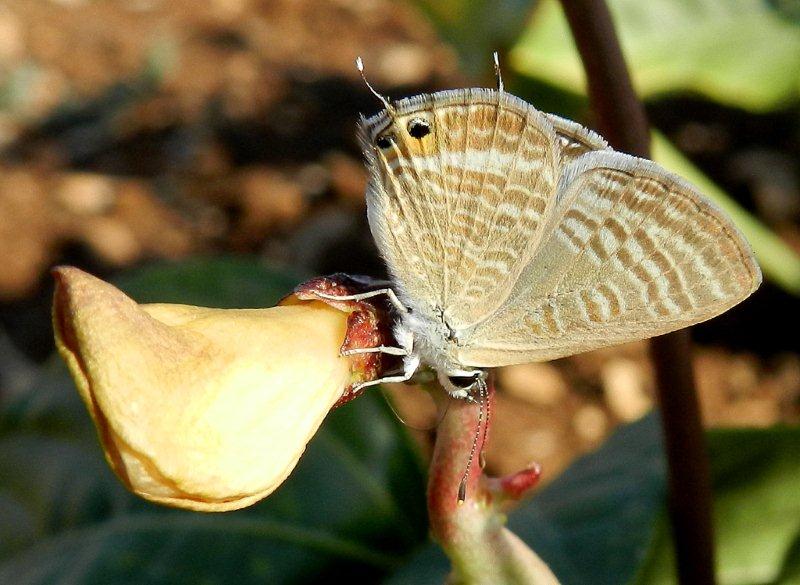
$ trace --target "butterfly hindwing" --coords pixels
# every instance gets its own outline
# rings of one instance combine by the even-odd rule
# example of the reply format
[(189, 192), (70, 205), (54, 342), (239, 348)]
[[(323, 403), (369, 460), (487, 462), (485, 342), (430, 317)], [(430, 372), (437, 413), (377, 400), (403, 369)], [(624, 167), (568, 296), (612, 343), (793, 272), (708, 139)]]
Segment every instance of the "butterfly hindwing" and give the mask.
[(553, 126), (556, 133), (556, 138), (560, 153), (560, 163), (562, 170), (577, 158), (591, 151), (611, 150), (608, 144), (600, 135), (573, 121), (546, 112), (545, 117)]
[(575, 159), (565, 170), (559, 185), (558, 205), (551, 224), (552, 229), (518, 279), (509, 298), (497, 312), (465, 334), (458, 356), (462, 363), (474, 366), (495, 366), (545, 360), (666, 333), (714, 317), (746, 298), (760, 284), (761, 274), (746, 241), (729, 219), (688, 183), (649, 161), (610, 151), (588, 153)]

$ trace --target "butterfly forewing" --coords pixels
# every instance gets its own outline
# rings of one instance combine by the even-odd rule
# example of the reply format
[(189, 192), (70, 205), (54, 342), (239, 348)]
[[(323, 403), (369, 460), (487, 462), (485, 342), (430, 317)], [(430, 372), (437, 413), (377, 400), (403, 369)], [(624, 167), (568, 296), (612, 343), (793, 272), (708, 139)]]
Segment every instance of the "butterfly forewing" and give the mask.
[[(544, 221), (554, 204), (560, 164), (560, 147), (553, 127), (542, 114), (518, 98), (489, 90), (459, 90), (399, 101), (394, 116), (375, 117), (365, 123), (365, 129), (386, 126), (382, 133), (393, 136), (389, 148), (377, 148), (371, 143), (364, 146), (373, 174), (367, 194), (369, 217), (377, 242), (402, 293), (411, 302), (434, 317), (438, 310), (453, 329), (465, 328), (488, 317), (505, 301), (544, 233)], [(431, 132), (419, 139), (408, 132), (415, 120), (425, 120)]]
[(558, 206), (549, 224), (549, 234), (519, 277), (508, 298), (497, 312), (465, 334), (458, 356), (462, 363), (473, 366), (495, 366), (556, 358), (604, 346), (662, 334), (714, 317), (746, 298), (759, 285), (761, 276), (749, 246), (732, 223), (689, 184), (648, 161), (609, 151), (581, 155), (565, 169), (559, 185)]

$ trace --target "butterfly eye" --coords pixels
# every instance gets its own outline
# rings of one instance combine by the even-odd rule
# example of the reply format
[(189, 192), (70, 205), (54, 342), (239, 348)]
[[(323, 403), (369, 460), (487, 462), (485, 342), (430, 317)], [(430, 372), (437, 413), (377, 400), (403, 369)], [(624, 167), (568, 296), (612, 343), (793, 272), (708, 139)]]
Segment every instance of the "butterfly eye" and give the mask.
[(410, 120), (408, 124), (408, 131), (411, 136), (417, 139), (421, 139), (429, 134), (431, 130), (429, 122), (423, 119), (419, 118), (415, 118)]
[(487, 375), (485, 371), (481, 370), (475, 370), (469, 375), (454, 375), (448, 376), (448, 379), (453, 386), (459, 388), (468, 390), (481, 380), (485, 380)]
[(448, 379), (453, 386), (457, 388), (464, 389), (469, 389), (476, 383), (476, 378), (472, 376), (448, 376)]
[(378, 137), (375, 142), (378, 147), (382, 149), (386, 149), (392, 146), (394, 139), (393, 134), (386, 134)]

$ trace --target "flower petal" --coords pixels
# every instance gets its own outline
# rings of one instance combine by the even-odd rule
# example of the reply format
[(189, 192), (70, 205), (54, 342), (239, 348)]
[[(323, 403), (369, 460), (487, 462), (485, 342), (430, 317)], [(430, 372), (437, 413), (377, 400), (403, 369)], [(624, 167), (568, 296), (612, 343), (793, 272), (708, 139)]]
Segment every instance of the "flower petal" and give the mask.
[(216, 511), (244, 507), (269, 494), (286, 478), (332, 405), (340, 398), (351, 377), (351, 361), (338, 355), (349, 315), (317, 300), (266, 309), (226, 310), (163, 304), (139, 305), (114, 287), (75, 268), (56, 268), (57, 286), (54, 303), (54, 323), (57, 345), (96, 424), (110, 465), (129, 488), (150, 500), (199, 510)]

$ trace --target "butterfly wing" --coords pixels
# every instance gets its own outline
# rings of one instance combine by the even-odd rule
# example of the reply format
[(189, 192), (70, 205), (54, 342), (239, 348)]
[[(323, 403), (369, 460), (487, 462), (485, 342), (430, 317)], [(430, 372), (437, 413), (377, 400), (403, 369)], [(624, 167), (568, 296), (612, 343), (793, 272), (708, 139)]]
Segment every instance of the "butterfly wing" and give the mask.
[(649, 161), (611, 151), (591, 152), (575, 159), (561, 177), (555, 212), (548, 222), (549, 234), (521, 274), (508, 299), (492, 316), (461, 335), (458, 358), (465, 366), (488, 367), (552, 359), (597, 348), (667, 333), (714, 317), (745, 299), (758, 287), (762, 276), (747, 242), (729, 219), (690, 184)]
[(600, 135), (573, 121), (546, 112), (545, 117), (553, 126), (556, 134), (562, 168), (565, 168), (578, 157), (589, 152), (599, 150), (611, 150), (607, 142)]
[(553, 126), (541, 112), (514, 96), (492, 90), (466, 89), (421, 96), (397, 102), (392, 113), (386, 111), (362, 123), (361, 139), (371, 173), (367, 194), (368, 218), (376, 241), (405, 303), (430, 317), (444, 318), (452, 328), (463, 328), (478, 322), (495, 311), (505, 300), (543, 233), (544, 219), (554, 204), (560, 165), (560, 151)]

